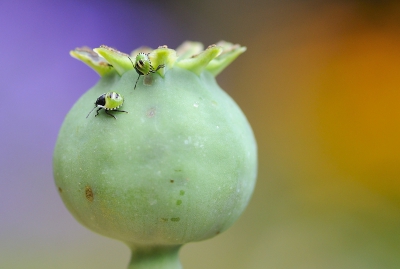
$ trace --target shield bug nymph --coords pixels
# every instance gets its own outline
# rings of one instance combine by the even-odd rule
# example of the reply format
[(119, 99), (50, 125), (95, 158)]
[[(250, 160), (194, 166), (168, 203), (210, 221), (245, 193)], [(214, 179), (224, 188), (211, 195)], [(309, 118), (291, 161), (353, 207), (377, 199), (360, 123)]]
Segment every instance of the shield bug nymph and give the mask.
[(124, 99), (121, 94), (119, 94), (115, 92), (107, 92), (109, 93), (105, 93), (98, 97), (95, 103), (95, 107), (90, 111), (86, 118), (88, 118), (88, 117), (95, 108), (98, 108), (96, 112), (96, 117), (98, 115), (100, 110), (104, 109), (106, 114), (115, 118), (115, 119), (117, 118), (108, 111), (110, 111), (123, 112), (128, 113), (127, 111), (119, 110), (117, 109), (123, 105)]
[(160, 69), (165, 67), (165, 65), (163, 64), (159, 65), (155, 70), (153, 66), (152, 65), (148, 54), (141, 52), (136, 56), (135, 60), (135, 64), (134, 64), (129, 56), (128, 57), (130, 61), (131, 61), (134, 68), (139, 75), (136, 81), (134, 89), (136, 89), (137, 83), (141, 75), (145, 76), (151, 74), (149, 73), (154, 73)]

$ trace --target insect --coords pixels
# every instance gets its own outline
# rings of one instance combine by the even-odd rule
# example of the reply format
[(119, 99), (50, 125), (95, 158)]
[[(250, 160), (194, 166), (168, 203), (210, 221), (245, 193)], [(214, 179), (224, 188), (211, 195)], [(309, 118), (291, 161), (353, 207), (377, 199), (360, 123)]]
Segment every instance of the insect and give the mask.
[(137, 83), (140, 77), (140, 76), (144, 75), (145, 76), (151, 73), (154, 73), (160, 69), (165, 67), (165, 65), (163, 64), (159, 65), (155, 70), (154, 67), (153, 67), (149, 58), (149, 53), (144, 53), (142, 52), (137, 55), (135, 60), (135, 64), (134, 65), (130, 57), (128, 55), (129, 60), (131, 61), (134, 68), (139, 75), (136, 81), (134, 89), (136, 89)]
[(88, 118), (92, 111), (96, 108), (98, 108), (96, 112), (96, 117), (98, 115), (100, 110), (104, 109), (106, 114), (115, 118), (115, 119), (117, 118), (108, 111), (112, 111), (129, 113), (127, 111), (119, 110), (117, 109), (122, 106), (124, 101), (122, 95), (115, 92), (107, 92), (98, 97), (95, 103), (94, 102), (95, 107), (90, 111), (86, 118)]

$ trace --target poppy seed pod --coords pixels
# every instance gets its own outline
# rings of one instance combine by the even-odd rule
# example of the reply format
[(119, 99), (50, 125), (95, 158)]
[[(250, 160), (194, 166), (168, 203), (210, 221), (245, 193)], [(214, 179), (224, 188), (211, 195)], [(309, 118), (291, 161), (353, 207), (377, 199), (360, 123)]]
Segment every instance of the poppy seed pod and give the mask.
[[(66, 117), (59, 134), (54, 153), (53, 162), (55, 183), (66, 207), (81, 224), (98, 233), (125, 242), (132, 250), (132, 260), (129, 268), (181, 268), (177, 253), (180, 246), (186, 243), (210, 238), (229, 228), (239, 217), (248, 203), (254, 188), (257, 174), (257, 146), (252, 130), (245, 116), (237, 105), (216, 83), (215, 77), (239, 55), (245, 51), (244, 47), (225, 42), (220, 42), (204, 50), (200, 43), (186, 42), (175, 51), (164, 46), (154, 50), (142, 47), (128, 55), (105, 46), (92, 50), (82, 47), (70, 52), (72, 56), (81, 60), (93, 68), (102, 78), (77, 101)], [(91, 109), (96, 109), (96, 114), (86, 117)]]

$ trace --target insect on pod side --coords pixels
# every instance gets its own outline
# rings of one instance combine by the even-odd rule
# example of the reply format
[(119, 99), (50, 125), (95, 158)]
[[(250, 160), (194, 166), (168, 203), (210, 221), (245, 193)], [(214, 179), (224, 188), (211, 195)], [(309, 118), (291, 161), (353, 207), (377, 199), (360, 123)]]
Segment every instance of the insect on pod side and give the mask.
[(123, 105), (124, 99), (122, 95), (115, 92), (107, 92), (98, 97), (95, 103), (95, 107), (90, 111), (86, 118), (88, 118), (91, 113), (94, 109), (98, 108), (96, 112), (96, 117), (98, 115), (100, 110), (104, 109), (106, 114), (116, 119), (117, 118), (108, 111), (110, 111), (123, 112), (128, 113), (127, 111), (119, 110), (117, 109)]
[(154, 73), (160, 69), (165, 67), (164, 63), (160, 65), (155, 69), (152, 65), (148, 54), (141, 52), (136, 56), (135, 61), (135, 65), (129, 56), (128, 57), (130, 61), (131, 61), (134, 68), (139, 75), (137, 79), (135, 84), (134, 89), (136, 89), (137, 83), (141, 75), (145, 76), (151, 74), (149, 73)]

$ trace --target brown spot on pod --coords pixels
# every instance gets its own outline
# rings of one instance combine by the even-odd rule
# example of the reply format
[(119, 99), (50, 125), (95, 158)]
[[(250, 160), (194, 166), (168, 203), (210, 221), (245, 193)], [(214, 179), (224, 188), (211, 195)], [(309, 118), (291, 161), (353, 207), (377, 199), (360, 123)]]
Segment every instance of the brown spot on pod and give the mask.
[(156, 112), (156, 108), (151, 108), (147, 111), (146, 115), (149, 119), (150, 118), (154, 117)]
[(92, 202), (94, 198), (94, 195), (92, 190), (90, 186), (86, 186), (85, 189), (85, 196), (88, 201)]

